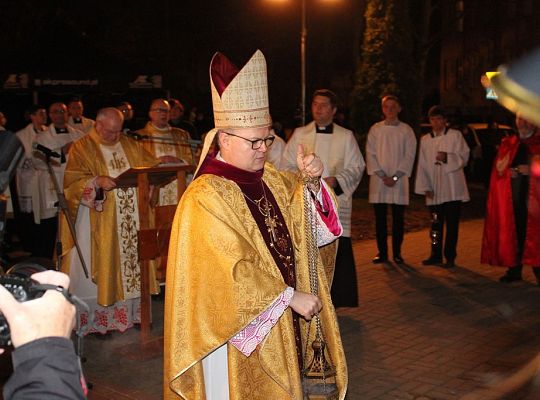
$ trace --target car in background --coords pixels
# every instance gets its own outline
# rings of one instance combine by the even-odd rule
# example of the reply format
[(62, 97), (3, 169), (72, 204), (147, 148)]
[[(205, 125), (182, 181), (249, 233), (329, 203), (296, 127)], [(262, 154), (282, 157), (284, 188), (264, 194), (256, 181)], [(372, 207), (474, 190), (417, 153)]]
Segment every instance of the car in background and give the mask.
[(465, 171), (469, 181), (483, 182), (488, 188), (491, 171), (491, 168), (499, 146), (503, 138), (514, 134), (515, 132), (513, 128), (507, 125), (498, 124), (494, 123), (490, 124), (486, 123), (469, 123), (461, 128), (462, 133), (471, 150), (468, 165)]
[(465, 126), (471, 131), (471, 133), (475, 139), (475, 143), (479, 143), (483, 146), (491, 146), (497, 148), (504, 137), (509, 136), (514, 134), (515, 132), (513, 128), (507, 125), (498, 124), (478, 123), (470, 123)]

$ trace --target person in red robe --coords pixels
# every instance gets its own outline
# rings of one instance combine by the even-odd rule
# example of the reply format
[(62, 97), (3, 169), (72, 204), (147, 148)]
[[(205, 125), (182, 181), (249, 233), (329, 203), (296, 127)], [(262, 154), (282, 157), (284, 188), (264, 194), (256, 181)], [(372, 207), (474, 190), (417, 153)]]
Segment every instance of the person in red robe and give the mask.
[(481, 262), (496, 265), (508, 267), (506, 274), (500, 278), (500, 282), (507, 283), (522, 280), (522, 264), (532, 265), (537, 280), (540, 286), (540, 128), (516, 114), (516, 126), (519, 134), (503, 138), (492, 168), (481, 254)]

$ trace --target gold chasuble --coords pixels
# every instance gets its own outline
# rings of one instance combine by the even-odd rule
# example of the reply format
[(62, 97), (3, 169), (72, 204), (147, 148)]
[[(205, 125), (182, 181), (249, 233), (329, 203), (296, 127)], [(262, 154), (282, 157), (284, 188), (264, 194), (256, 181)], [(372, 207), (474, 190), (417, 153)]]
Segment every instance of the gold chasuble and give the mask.
[[(195, 161), (188, 141), (190, 138), (189, 133), (181, 129), (168, 126), (164, 129), (160, 129), (156, 127), (149, 121), (144, 128), (138, 131), (141, 135), (148, 136), (150, 139), (142, 141), (145, 149), (157, 158), (168, 155), (176, 157), (181, 160), (190, 165), (194, 165)], [(175, 205), (178, 203), (177, 188), (177, 179), (159, 189), (159, 205)]]
[[(140, 280), (137, 253), (136, 233), (129, 232), (129, 237), (124, 237), (126, 225), (136, 227), (134, 217), (138, 216), (136, 187), (128, 189), (116, 189), (105, 193), (106, 198), (103, 204), (103, 209), (100, 213), (94, 209), (89, 210), (91, 237), (91, 279), (97, 286), (97, 303), (102, 306), (109, 306), (133, 296), (139, 296)], [(93, 127), (88, 135), (74, 143), (70, 150), (70, 156), (64, 177), (64, 192), (68, 203), (71, 218), (76, 221), (79, 207), (84, 207), (81, 203), (85, 188), (91, 180), (97, 176), (117, 176), (117, 172), (133, 167), (148, 167), (156, 165), (160, 162), (144, 149), (141, 144), (124, 136), (119, 137), (120, 150), (123, 150), (122, 157), (126, 157), (129, 165), (119, 165), (127, 164), (113, 152), (106, 159), (102, 151), (99, 136)], [(69, 274), (70, 270), (70, 257), (66, 256), (74, 246), (65, 218), (61, 217), (61, 235), (63, 256), (62, 271)], [(158, 289), (154, 285), (153, 292)], [(122, 238), (121, 245), (118, 237)]]
[[(234, 400), (303, 399), (300, 369), (292, 310), (289, 306), (264, 339), (248, 357), (227, 342), (269, 307), (288, 286), (269, 248), (268, 234), (263, 235), (248, 205), (248, 201), (237, 183), (214, 172), (206, 174), (203, 162), (202, 173), (190, 185), (181, 200), (174, 219), (168, 259), (166, 301), (165, 306), (164, 399), (205, 400), (202, 359), (221, 346), (227, 343), (229, 384), (229, 399)], [(302, 185), (292, 173), (278, 171), (266, 162), (262, 179), (274, 198), (291, 237), (295, 261), (295, 289), (310, 293), (306, 232), (304, 228)], [(336, 381), (339, 391), (339, 400), (344, 398), (347, 386), (347, 368), (336, 316), (330, 297), (327, 278), (320, 257), (318, 257), (319, 297), (323, 304), (320, 319), (330, 361), (336, 368)], [(300, 318), (301, 350), (306, 365), (312, 358), (313, 352), (311, 347), (316, 327)]]

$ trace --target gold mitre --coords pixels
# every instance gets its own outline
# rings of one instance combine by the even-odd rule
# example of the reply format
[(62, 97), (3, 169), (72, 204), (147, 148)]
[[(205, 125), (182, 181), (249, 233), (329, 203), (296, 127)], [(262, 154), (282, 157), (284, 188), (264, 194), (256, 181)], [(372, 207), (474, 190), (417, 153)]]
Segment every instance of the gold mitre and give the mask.
[(540, 127), (540, 79), (538, 79), (540, 68), (540, 48), (536, 50), (523, 58), (507, 66), (502, 66), (498, 69), (500, 73), (491, 78), (492, 86), (498, 98), (497, 100), (504, 106), (515, 113), (521, 113), (524, 118)]
[(257, 50), (250, 59), (240, 71), (221, 53), (216, 53), (212, 59), (210, 66), (210, 77), (215, 127), (217, 129), (251, 128), (266, 127), (271, 125), (268, 100), (267, 77), (267, 70), (265, 58), (261, 51)]
[(215, 128), (208, 132), (205, 139), (196, 175), (210, 149), (218, 130), (223, 129), (256, 128), (269, 127), (271, 123), (269, 108), (267, 84), (267, 71), (265, 57), (261, 51), (257, 50), (241, 70), (236, 67), (221, 53), (216, 53), (213, 57), (209, 68)]

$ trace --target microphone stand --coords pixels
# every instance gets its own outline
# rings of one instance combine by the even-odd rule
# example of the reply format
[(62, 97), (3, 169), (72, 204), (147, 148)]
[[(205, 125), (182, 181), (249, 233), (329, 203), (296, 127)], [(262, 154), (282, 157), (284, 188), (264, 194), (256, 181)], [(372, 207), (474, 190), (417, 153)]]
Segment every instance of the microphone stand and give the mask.
[[(86, 278), (89, 278), (88, 270), (79, 245), (76, 235), (74, 224), (69, 214), (69, 209), (63, 191), (60, 187), (54, 171), (51, 164), (51, 154), (44, 152), (48, 171), (53, 183), (54, 188), (57, 194), (58, 202), (58, 212), (59, 216), (63, 212), (67, 222), (71, 236), (74, 242), (82, 268)], [(62, 255), (62, 244), (57, 234), (57, 244), (56, 248), (57, 256), (57, 270), (60, 270)]]
[[(51, 163), (52, 152), (40, 150), (45, 156), (48, 171), (53, 183), (54, 188), (57, 194), (58, 202), (58, 217), (63, 212), (68, 224), (69, 230), (75, 246), (86, 279), (89, 278), (88, 270), (77, 239), (74, 224), (70, 216), (67, 201), (57, 179)], [(83, 340), (84, 334), (81, 325), (80, 311), (78, 306), (76, 308), (77, 312), (76, 319), (77, 317), (76, 329), (75, 333), (77, 337), (76, 342), (76, 354), (79, 360), (79, 364), (82, 372), (82, 364), (87, 360), (83, 353)], [(60, 270), (62, 258), (62, 243), (60, 239), (60, 232), (58, 232), (56, 245), (57, 263), (57, 270)], [(93, 320), (93, 316), (87, 308), (88, 314), (88, 324), (91, 324)], [(91, 382), (85, 382), (90, 390), (93, 386)]]
[(165, 137), (154, 137), (147, 135), (143, 135), (136, 132), (130, 131), (122, 132), (128, 137), (138, 141), (144, 141), (153, 143), (157, 143), (166, 144), (183, 147), (190, 147), (191, 155), (193, 160), (195, 160), (195, 154), (197, 147), (201, 145), (203, 141), (190, 139), (186, 141), (188, 143), (180, 143), (172, 137), (169, 138)]

